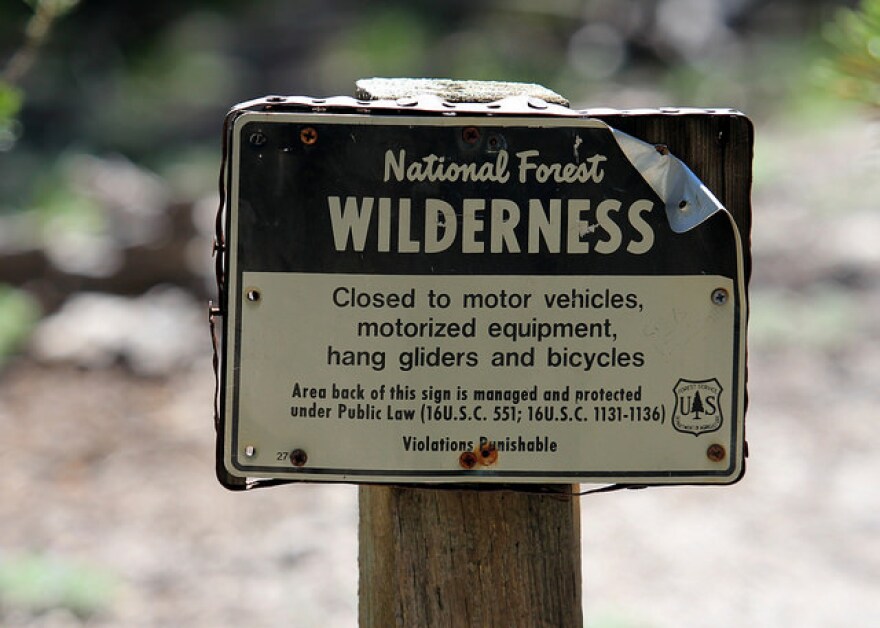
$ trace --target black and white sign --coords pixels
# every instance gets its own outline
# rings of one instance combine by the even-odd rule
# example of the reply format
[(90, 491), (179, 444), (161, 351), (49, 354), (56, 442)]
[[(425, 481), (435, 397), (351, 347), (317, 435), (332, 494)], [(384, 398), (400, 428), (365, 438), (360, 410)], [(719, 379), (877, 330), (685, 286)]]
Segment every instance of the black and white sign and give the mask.
[(674, 199), (675, 185), (660, 185), (633, 164), (632, 148), (603, 123), (584, 118), (475, 118), (244, 112), (236, 118), (231, 132), (222, 414), (225, 467), (232, 476), (366, 482), (523, 482), (730, 483), (742, 474), (743, 451), (745, 307), (742, 246), (730, 216), (721, 209), (683, 229), (673, 229), (677, 212), (689, 212), (690, 198)]

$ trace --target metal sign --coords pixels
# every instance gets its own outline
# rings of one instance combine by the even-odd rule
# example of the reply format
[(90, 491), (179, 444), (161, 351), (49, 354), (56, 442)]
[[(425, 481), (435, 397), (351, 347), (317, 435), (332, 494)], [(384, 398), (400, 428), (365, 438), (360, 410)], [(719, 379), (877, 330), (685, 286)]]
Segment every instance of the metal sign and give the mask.
[(663, 150), (621, 134), (593, 118), (574, 116), (445, 116), (423, 111), (268, 111), (242, 107), (228, 117), (225, 240), (221, 272), (224, 323), (220, 391), (218, 457), (229, 484), (252, 478), (365, 482), (507, 482), (731, 483), (743, 473), (746, 301), (742, 243), (732, 218), (681, 162)]

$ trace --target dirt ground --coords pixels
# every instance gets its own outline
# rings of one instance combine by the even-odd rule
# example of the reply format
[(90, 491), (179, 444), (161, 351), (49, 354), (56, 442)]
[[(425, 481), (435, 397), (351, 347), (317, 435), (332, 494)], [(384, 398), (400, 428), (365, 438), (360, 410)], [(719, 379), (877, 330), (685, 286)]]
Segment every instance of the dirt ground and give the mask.
[[(765, 627), (867, 627), (880, 625), (880, 443), (880, 222), (880, 134), (866, 121), (854, 120), (812, 130), (759, 128), (755, 191), (747, 433), (750, 449), (747, 474), (739, 484), (724, 488), (679, 487), (596, 495), (582, 498), (585, 623), (598, 628)], [(206, 329), (200, 359), (162, 379), (135, 377), (122, 367), (87, 370), (68, 364), (39, 364), (25, 357), (8, 365), (0, 380), (0, 624), (7, 626), (356, 626), (357, 586), (356, 487), (302, 485), (231, 495), (215, 481), (210, 348)]]

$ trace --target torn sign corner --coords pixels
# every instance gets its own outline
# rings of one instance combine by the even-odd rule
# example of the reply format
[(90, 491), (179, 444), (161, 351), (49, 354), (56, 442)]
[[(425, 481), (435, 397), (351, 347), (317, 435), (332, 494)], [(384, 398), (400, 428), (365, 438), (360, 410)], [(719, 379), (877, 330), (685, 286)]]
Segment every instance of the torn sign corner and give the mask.
[(719, 211), (726, 211), (723, 205), (689, 168), (680, 160), (671, 154), (665, 146), (656, 146), (635, 138), (615, 129), (611, 129), (616, 141), (627, 158), (664, 203), (671, 230), (677, 233), (683, 233), (697, 227), (710, 217)]

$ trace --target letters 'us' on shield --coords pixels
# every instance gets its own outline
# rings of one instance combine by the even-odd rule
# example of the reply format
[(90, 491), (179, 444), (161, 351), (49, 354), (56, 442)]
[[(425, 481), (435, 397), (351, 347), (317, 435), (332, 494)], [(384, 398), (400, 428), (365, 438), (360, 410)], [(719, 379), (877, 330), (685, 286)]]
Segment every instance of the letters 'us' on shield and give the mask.
[(487, 104), (450, 104), (428, 96), (404, 102), (274, 97), (242, 104), (228, 114), (217, 245), (221, 327), (218, 352), (218, 475), (231, 489), (264, 479), (356, 482), (730, 484), (743, 475), (752, 126), (744, 115), (728, 110), (576, 111), (560, 106), (514, 98)]

